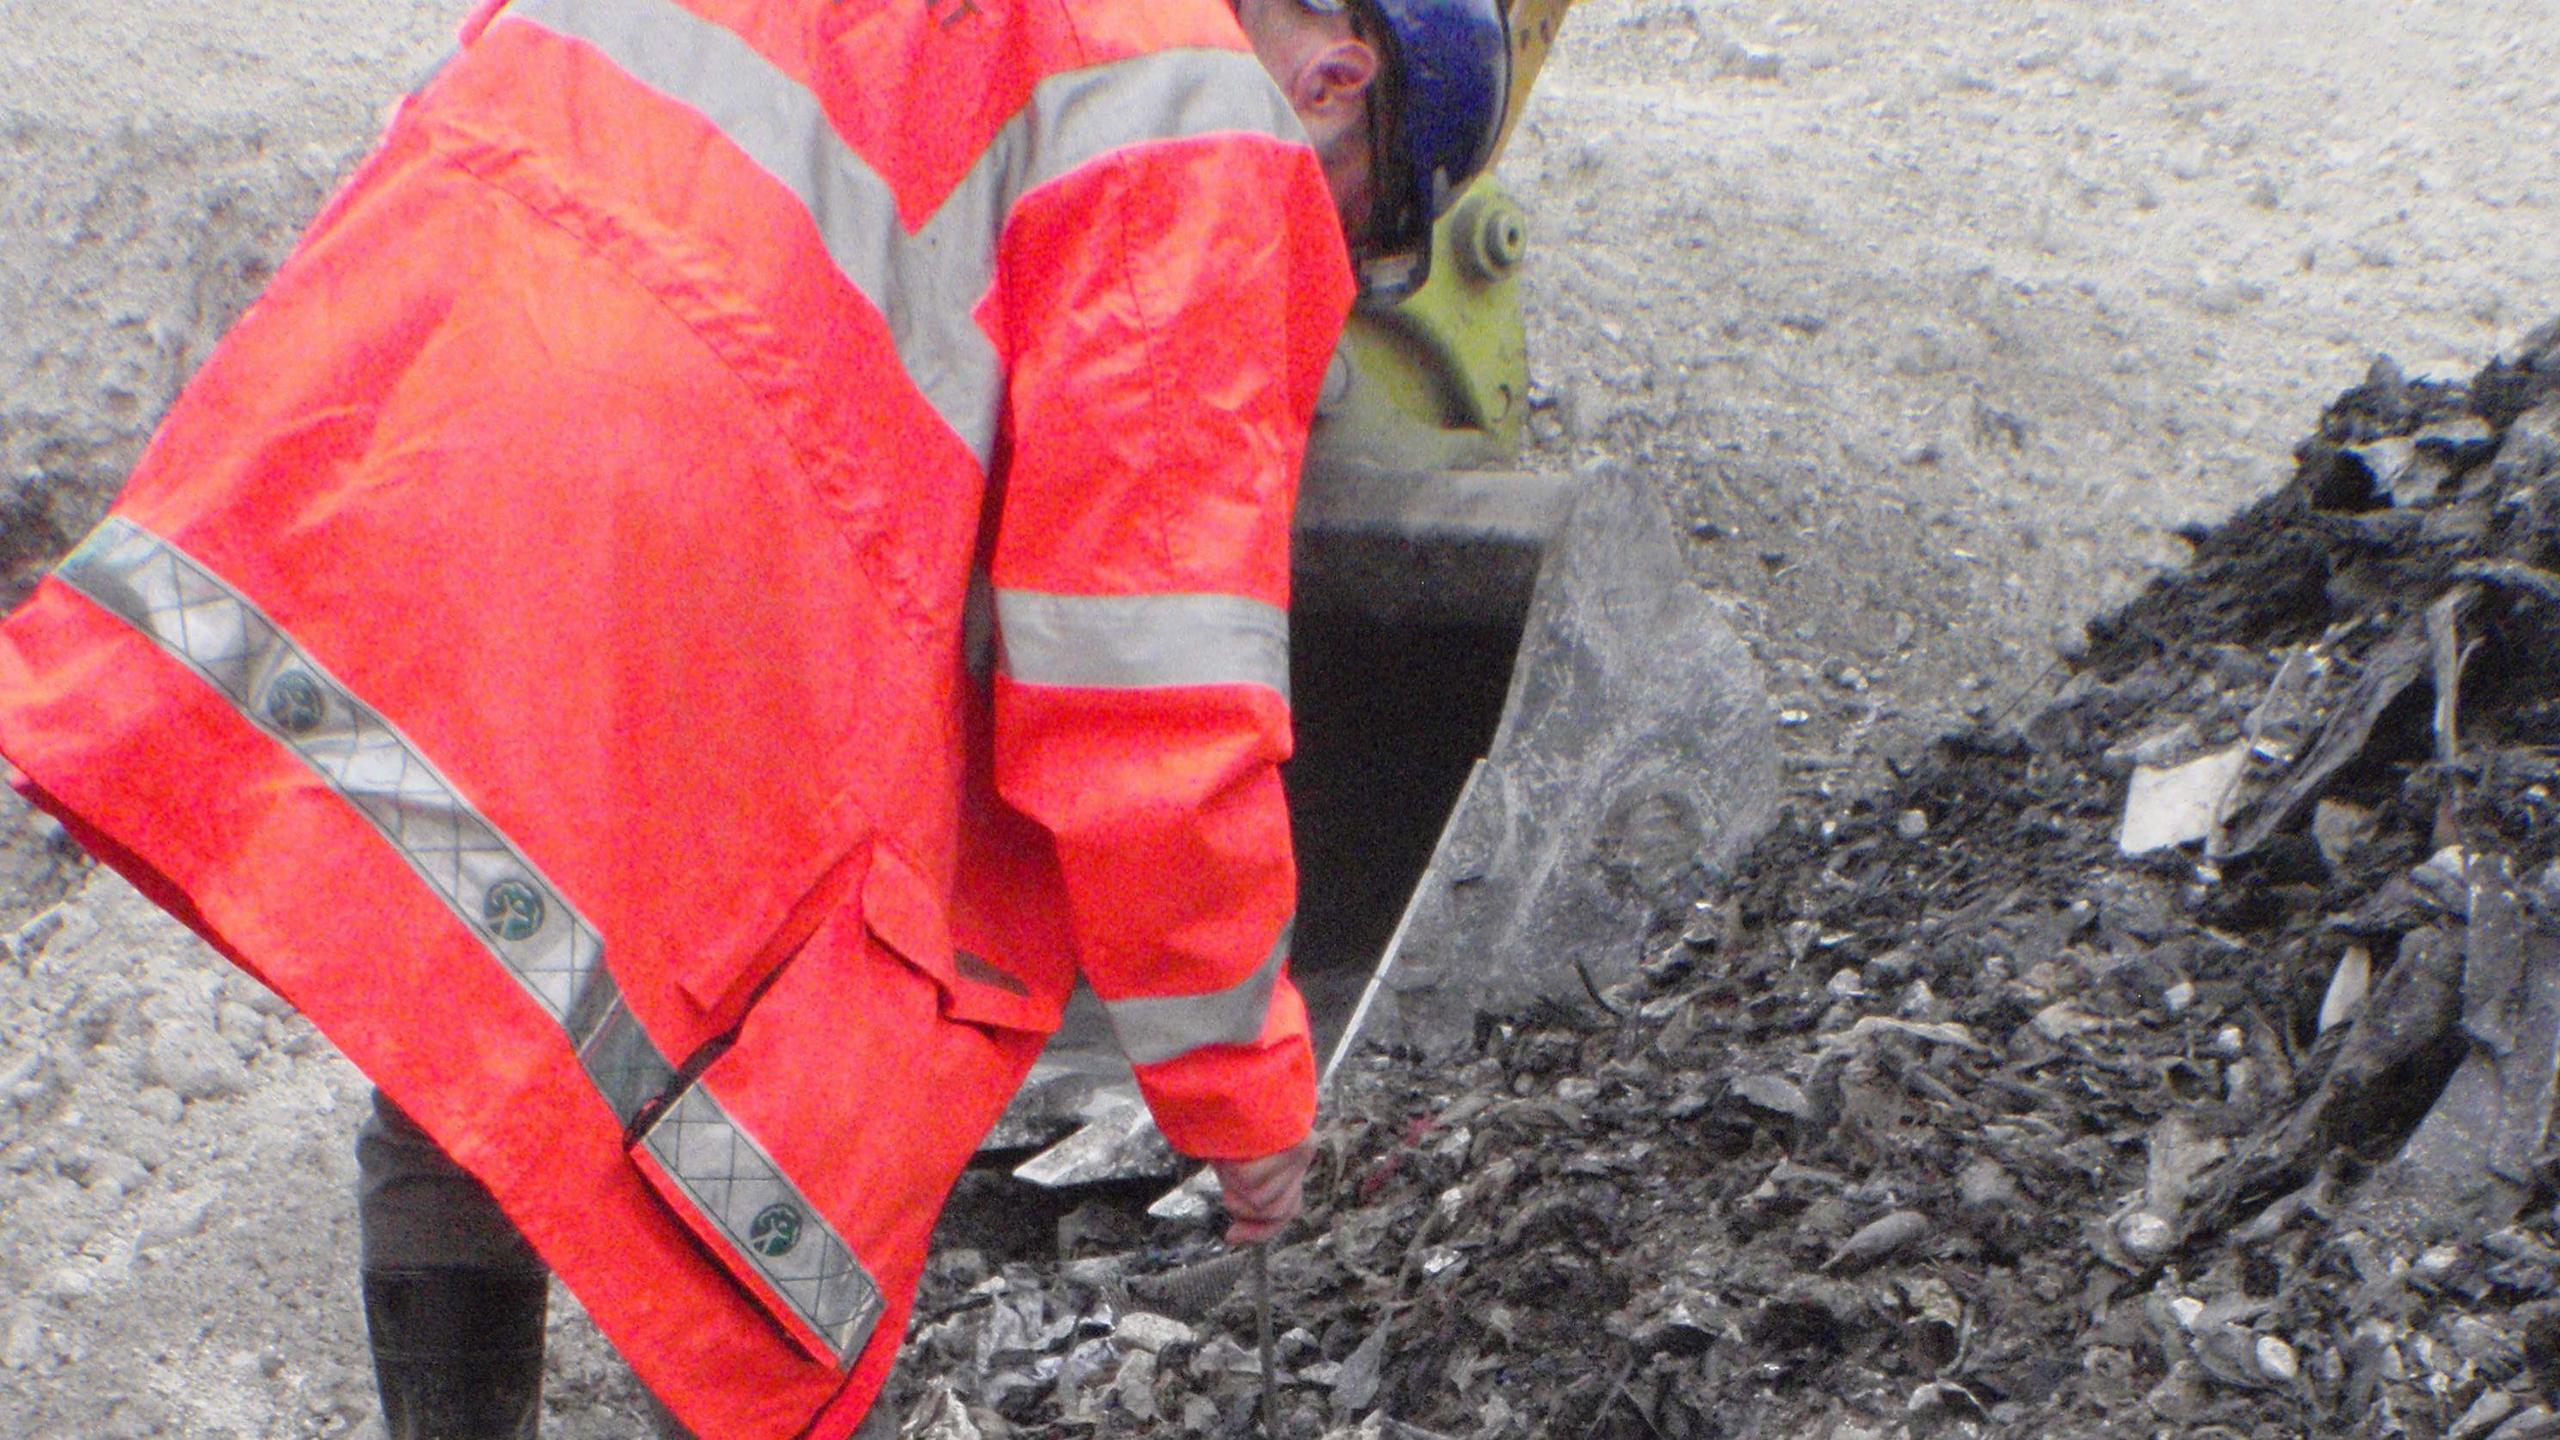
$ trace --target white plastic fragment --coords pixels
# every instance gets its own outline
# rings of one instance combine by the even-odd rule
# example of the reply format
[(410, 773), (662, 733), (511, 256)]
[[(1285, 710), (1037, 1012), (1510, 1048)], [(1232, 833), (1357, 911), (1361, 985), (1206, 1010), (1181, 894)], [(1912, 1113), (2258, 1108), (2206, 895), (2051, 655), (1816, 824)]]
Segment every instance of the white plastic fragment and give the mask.
[(1156, 1420), (1161, 1413), (1156, 1397), (1155, 1388), (1158, 1375), (1157, 1356), (1152, 1352), (1134, 1351), (1124, 1357), (1110, 1388), (1111, 1396), (1130, 1417), (1143, 1422)]
[(1331, 1400), (1337, 1413), (1356, 1414), (1367, 1409), (1379, 1389), (1387, 1331), (1382, 1327), (1365, 1338), (1344, 1361), (1333, 1385)]
[(2174, 1244), (2175, 1228), (2161, 1216), (2142, 1210), (2133, 1210), (2119, 1217), (2115, 1224), (2115, 1236), (2126, 1257), (2142, 1265), (2152, 1264), (2166, 1256)]
[(2451, 1279), (2462, 1267), (2465, 1257), (2462, 1247), (2451, 1243), (2442, 1243), (2428, 1248), (2412, 1262), (2411, 1273), (2426, 1284), (2440, 1285)]
[(2192, 719), (2181, 719), (2168, 729), (2148, 733), (2130, 742), (2111, 748), (2101, 758), (2113, 773), (2128, 773), (2136, 767), (2165, 768), (2192, 755), (2200, 748), (2201, 740)]
[(2467, 888), (2472, 855), (2467, 848), (2457, 844), (2441, 848), (2411, 870), (2410, 879), (2425, 893), (2439, 893), (2457, 897)]
[(1842, 1034), (1825, 1041), (1823, 1051), (1861, 1048), (1885, 1033), (1899, 1034), (1926, 1041), (1978, 1052), (1985, 1048), (1961, 1022), (1925, 1022), (1878, 1016), (1867, 1016), (1860, 1019)]
[(1191, 1326), (1177, 1319), (1145, 1311), (1134, 1311), (1120, 1316), (1113, 1336), (1130, 1349), (1152, 1353), (1160, 1351), (1171, 1345), (1191, 1343), (1197, 1335)]
[(2352, 459), (2365, 470), (2375, 495), (2387, 497), (2396, 506), (2422, 505), (2434, 497), (2451, 470), (2439, 457), (2423, 452), (2411, 437), (2384, 437), (2341, 449), (2341, 454)]
[(2248, 759), (2246, 746), (2235, 745), (2171, 768), (2137, 767), (2131, 779), (2118, 836), (2119, 851), (2127, 855), (2139, 855), (2208, 839), (2228, 815)]
[(2290, 1384), (2299, 1376), (2299, 1361), (2297, 1353), (2288, 1342), (2274, 1336), (2262, 1336), (2255, 1342), (2254, 1357), (2258, 1373), (2268, 1381), (2279, 1384)]
[(2446, 1434), (2446, 1440), (2478, 1440), (2494, 1431), (2515, 1409), (2517, 1401), (2510, 1393), (2496, 1386), (2491, 1386), (2483, 1391)]
[(2371, 985), (2371, 958), (2369, 950), (2361, 944), (2350, 945), (2340, 959), (2324, 997), (2317, 1022), (2318, 1032), (2325, 1033), (2344, 1021), (2360, 1007)]
[(2075, 1037), (2104, 1027), (2104, 1022), (2063, 1002), (2057, 1001), (2043, 1008), (2031, 1020), (2032, 1027), (2047, 1040), (2060, 1043)]
[(1771, 1075), (1745, 1075), (1733, 1080), (1731, 1087), (1734, 1096), (1755, 1108), (1792, 1119), (1803, 1120), (1812, 1114), (1811, 1103), (1801, 1088), (1783, 1077)]
[(1855, 1268), (1874, 1263), (1927, 1237), (1933, 1228), (1927, 1217), (1915, 1211), (1894, 1211), (1862, 1227), (1839, 1246), (1821, 1268), (1827, 1272), (1846, 1267)]
[(983, 1433), (958, 1396), (937, 1381), (936, 1391), (909, 1419), (906, 1433), (920, 1440), (981, 1440)]

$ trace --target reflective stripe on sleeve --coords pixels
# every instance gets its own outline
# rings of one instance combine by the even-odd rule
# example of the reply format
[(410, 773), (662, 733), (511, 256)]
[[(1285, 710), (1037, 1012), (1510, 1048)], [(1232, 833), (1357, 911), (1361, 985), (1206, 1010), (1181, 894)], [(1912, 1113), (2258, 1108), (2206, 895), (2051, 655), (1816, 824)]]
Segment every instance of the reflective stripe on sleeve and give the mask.
[[(505, 835), (475, 809), (406, 736), (325, 669), (247, 597), (194, 558), (127, 519), (110, 516), (61, 562), (56, 577), (128, 623), (214, 687), (242, 716), (294, 754), (374, 827), (487, 952), (563, 1030), (594, 1087), (626, 1129), (676, 1086), (679, 1074), (631, 1015), (608, 968), (601, 934)], [(849, 1364), (863, 1349), (883, 1310), (878, 1288), (843, 1242), (768, 1160), (757, 1171), (744, 1152), (763, 1154), (698, 1086), (666, 1108), (684, 1117), (673, 1129), (663, 1114), (648, 1133), (650, 1148), (715, 1220), (743, 1256)], [(788, 1210), (793, 1244), (758, 1243), (753, 1220), (732, 1225), (739, 1196), (758, 1195), (769, 1232)], [(707, 1140), (723, 1129), (737, 1134), (731, 1190), (712, 1185)]]
[(1008, 123), (919, 232), (906, 231), (888, 183), (837, 134), (816, 96), (735, 34), (669, 0), (517, 0), (499, 18), (530, 23), (594, 47), (641, 84), (691, 109), (801, 201), (840, 273), (882, 313), (910, 381), (985, 467), (992, 453), (1004, 383), (995, 347), (976, 322), (973, 308), (991, 285), (1001, 225), (1019, 196), (1118, 150), (1147, 141), (1239, 133), (1303, 140), (1303, 131), (1269, 77), (1249, 53), (1202, 49), (1159, 52), (1053, 76), (1036, 87), (1027, 108)]
[(1265, 1028), (1273, 995), (1290, 949), (1293, 924), (1285, 926), (1265, 962), (1250, 976), (1226, 989), (1204, 995), (1183, 997), (1151, 997), (1103, 1001), (1104, 1008), (1125, 1056), (1135, 1065), (1158, 1064), (1210, 1046), (1250, 1044), (1259, 1038)]
[(1262, 686), (1289, 698), (1289, 635), (1287, 615), (1280, 607), (1238, 596), (1194, 593), (1095, 597), (999, 588), (994, 597), (1002, 672), (1019, 683), (1048, 686), (1137, 689), (1236, 684)]

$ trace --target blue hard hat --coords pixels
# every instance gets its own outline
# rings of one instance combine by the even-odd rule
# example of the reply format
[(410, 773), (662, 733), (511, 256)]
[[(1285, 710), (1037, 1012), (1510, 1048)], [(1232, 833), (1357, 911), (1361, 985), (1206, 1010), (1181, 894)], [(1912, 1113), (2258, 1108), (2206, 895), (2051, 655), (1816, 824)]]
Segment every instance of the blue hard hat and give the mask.
[[(1372, 225), (1371, 244), (1383, 250), (1405, 249), (1421, 242), (1433, 224), (1489, 163), (1504, 118), (1510, 71), (1507, 25), (1499, 0), (1349, 0), (1381, 33), (1388, 46), (1389, 107), (1379, 164), (1387, 183), (1381, 187), (1382, 210)], [(1339, 11), (1345, 0), (1299, 0), (1313, 10)]]

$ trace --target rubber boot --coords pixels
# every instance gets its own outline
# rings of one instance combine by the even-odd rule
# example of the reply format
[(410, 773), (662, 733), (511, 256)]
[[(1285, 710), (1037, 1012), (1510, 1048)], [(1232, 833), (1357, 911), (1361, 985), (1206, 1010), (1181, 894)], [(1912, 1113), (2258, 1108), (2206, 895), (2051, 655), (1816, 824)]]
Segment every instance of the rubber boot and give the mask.
[(542, 1272), (451, 1267), (367, 1269), (362, 1276), (364, 1302), (385, 1426), (390, 1440), (534, 1440), (539, 1431), (548, 1277)]

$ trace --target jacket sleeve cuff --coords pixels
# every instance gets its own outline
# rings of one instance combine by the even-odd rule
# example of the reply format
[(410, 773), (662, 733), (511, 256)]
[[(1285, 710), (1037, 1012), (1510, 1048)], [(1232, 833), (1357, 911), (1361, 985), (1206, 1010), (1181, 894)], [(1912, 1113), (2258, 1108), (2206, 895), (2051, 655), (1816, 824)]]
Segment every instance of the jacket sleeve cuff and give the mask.
[(1136, 1068), (1140, 1089), (1161, 1132), (1176, 1151), (1198, 1160), (1250, 1160), (1290, 1148), (1311, 1133), (1316, 1108), (1315, 1065), (1304, 1005), (1294, 987), (1285, 983), (1273, 997), (1272, 1014), (1262, 1037), (1254, 1044), (1211, 1046), (1165, 1061)]

